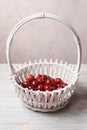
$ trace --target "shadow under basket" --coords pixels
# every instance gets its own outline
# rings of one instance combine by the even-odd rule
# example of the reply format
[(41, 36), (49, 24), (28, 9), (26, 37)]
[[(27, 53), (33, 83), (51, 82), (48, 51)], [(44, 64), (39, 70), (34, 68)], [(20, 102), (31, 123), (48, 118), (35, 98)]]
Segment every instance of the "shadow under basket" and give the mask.
[[(7, 60), (10, 67), (11, 73), (11, 77), (10, 77), (15, 87), (16, 92), (26, 106), (31, 109), (35, 111), (48, 112), (53, 112), (58, 110), (64, 107), (70, 100), (72, 95), (73, 95), (75, 88), (75, 84), (78, 79), (80, 67), (81, 61), (81, 46), (79, 37), (74, 29), (71, 24), (70, 25), (67, 21), (60, 17), (53, 14), (45, 13), (38, 13), (29, 16), (21, 20), (12, 30), (7, 40)], [(77, 62), (76, 66), (71, 64), (67, 64), (67, 62), (64, 63), (63, 61), (58, 62), (57, 60), (53, 61), (52, 59), (48, 61), (46, 59), (42, 61), (41, 58), (39, 61), (35, 60), (34, 62), (25, 63), (18, 66), (19, 67), (14, 67), (11, 61), (11, 56), (10, 51), (12, 40), (16, 32), (22, 25), (31, 20), (37, 18), (48, 18), (53, 19), (65, 25), (69, 28), (73, 35), (77, 48), (78, 55)], [(33, 74), (35, 77), (39, 75), (39, 74), (43, 74), (51, 76), (53, 78), (59, 77), (60, 78), (66, 83), (68, 84), (65, 88), (57, 89), (59, 90), (47, 91), (41, 91), (37, 90), (37, 91), (32, 90), (28, 90), (28, 88), (24, 88), (18, 84), (21, 82), (24, 82), (30, 74)]]

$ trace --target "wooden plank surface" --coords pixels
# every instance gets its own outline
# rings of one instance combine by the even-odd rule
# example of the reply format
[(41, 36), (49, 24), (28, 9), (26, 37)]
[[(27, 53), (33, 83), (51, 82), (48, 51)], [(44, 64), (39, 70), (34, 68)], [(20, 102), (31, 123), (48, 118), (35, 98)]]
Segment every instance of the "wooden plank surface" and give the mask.
[(23, 125), (28, 124), (29, 126), (29, 130), (87, 130), (87, 65), (83, 65), (82, 64), (80, 77), (76, 86), (77, 86), (75, 93), (72, 98), (69, 104), (63, 109), (57, 112), (53, 113), (46, 113), (34, 112), (28, 109), (24, 106), (20, 100), (16, 95), (14, 91), (14, 87), (11, 82), (10, 83), (9, 76), (8, 65), (4, 64), (0, 64), (0, 130), (23, 130)]

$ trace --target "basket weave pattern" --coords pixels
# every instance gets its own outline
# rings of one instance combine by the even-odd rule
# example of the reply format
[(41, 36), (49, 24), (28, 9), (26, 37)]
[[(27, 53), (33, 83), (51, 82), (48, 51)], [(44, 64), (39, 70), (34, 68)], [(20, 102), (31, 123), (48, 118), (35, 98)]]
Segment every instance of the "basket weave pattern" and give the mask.
[[(25, 64), (19, 67), (17, 71), (13, 77), (12, 80), (15, 86), (15, 88), (17, 95), (21, 98), (24, 103), (31, 107), (34, 107), (37, 111), (37, 109), (41, 109), (41, 111), (53, 111), (57, 109), (60, 109), (63, 105), (67, 104), (71, 97), (74, 92), (75, 87), (74, 85), (78, 78), (78, 74), (79, 73), (75, 72), (74, 67), (73, 65), (68, 65), (67, 62), (63, 63), (62, 60), (59, 64), (57, 61), (57, 60), (53, 62), (52, 60), (49, 61), (45, 60), (43, 61), (39, 60), (38, 62), (36, 61), (33, 63)], [(58, 90), (42, 92), (43, 91), (38, 91), (28, 90), (27, 88), (23, 88), (17, 83), (23, 82), (27, 79), (28, 75), (29, 75), (32, 74), (35, 76), (37, 76), (39, 74), (45, 74), (51, 76), (52, 78), (59, 77), (63, 79), (67, 84), (68, 82), (68, 86), (64, 88)]]

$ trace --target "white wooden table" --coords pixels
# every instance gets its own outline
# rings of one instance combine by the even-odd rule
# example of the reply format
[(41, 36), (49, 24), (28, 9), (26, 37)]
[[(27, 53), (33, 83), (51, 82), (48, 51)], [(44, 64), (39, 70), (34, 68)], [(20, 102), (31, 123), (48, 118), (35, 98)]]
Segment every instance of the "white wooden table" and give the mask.
[[(78, 82), (76, 86), (77, 86), (77, 88), (74, 95), (73, 96), (71, 102), (63, 109), (57, 112), (53, 113), (44, 113), (34, 112), (28, 109), (21, 103), (19, 98), (18, 98), (14, 92), (14, 87), (9, 80), (9, 76), (8, 65), (6, 64), (0, 64), (0, 130), (23, 130), (23, 125), (28, 124), (29, 126), (29, 130), (87, 130), (87, 65), (82, 65), (81, 70), (81, 74)], [(27, 130), (27, 128), (25, 129)]]

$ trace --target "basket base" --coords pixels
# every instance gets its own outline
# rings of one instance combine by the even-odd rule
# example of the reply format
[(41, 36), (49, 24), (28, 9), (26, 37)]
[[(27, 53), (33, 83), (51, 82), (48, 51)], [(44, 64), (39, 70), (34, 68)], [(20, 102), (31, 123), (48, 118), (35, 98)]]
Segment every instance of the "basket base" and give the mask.
[(71, 99), (71, 98), (66, 101), (68, 102), (66, 102), (62, 105), (59, 107), (54, 108), (50, 109), (43, 109), (32, 107), (28, 105), (24, 102), (23, 103), (26, 107), (34, 111), (39, 112), (54, 112), (59, 110), (63, 108), (68, 104)]

